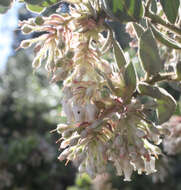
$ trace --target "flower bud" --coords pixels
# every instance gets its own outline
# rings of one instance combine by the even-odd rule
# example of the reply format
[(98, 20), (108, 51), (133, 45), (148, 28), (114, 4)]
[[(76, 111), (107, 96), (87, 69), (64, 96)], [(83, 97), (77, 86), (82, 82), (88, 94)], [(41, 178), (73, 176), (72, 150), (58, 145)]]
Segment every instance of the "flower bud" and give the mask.
[(136, 148), (133, 146), (128, 146), (128, 149), (129, 155), (131, 159), (131, 160), (135, 160), (137, 157)]
[(89, 175), (93, 178), (95, 177), (95, 165), (92, 161), (91, 163), (91, 158), (87, 158), (86, 161), (86, 170)]
[(74, 104), (72, 108), (74, 116), (76, 122), (84, 122), (85, 120), (85, 107), (78, 105), (75, 104), (75, 106)]
[(139, 129), (136, 129), (136, 135), (140, 138), (146, 137), (145, 136), (145, 132)]
[(22, 33), (24, 34), (28, 34), (32, 32), (33, 30), (33, 28), (27, 25), (24, 25), (21, 29)]
[(71, 123), (74, 117), (72, 109), (72, 105), (71, 107), (70, 102), (63, 99), (62, 103), (62, 107), (65, 114), (66, 114), (67, 120), (70, 124)]
[(107, 75), (108, 73), (108, 75), (112, 73), (112, 69), (110, 65), (107, 61), (103, 60), (102, 63), (101, 67), (102, 65), (102, 69), (100, 70), (103, 70)]
[(64, 49), (65, 47), (65, 42), (61, 39), (59, 39), (57, 47), (60, 49)]
[(86, 153), (85, 152), (81, 152), (75, 159), (74, 161), (77, 166), (81, 164), (83, 161), (84, 160), (86, 159)]
[(32, 45), (32, 41), (30, 40), (23, 40), (20, 45), (21, 48), (28, 48)]
[(150, 162), (150, 167), (152, 171), (152, 172), (156, 172), (157, 170), (155, 168), (155, 157), (152, 156)]
[(123, 169), (124, 177), (124, 181), (131, 181), (131, 176), (133, 172), (133, 166), (131, 165), (130, 164), (128, 159), (124, 159), (123, 164)]
[(63, 60), (64, 59), (60, 58), (58, 60), (57, 59), (55, 63), (56, 67), (61, 67), (63, 62)]
[(63, 139), (64, 138), (68, 138), (71, 137), (71, 136), (73, 132), (74, 131), (68, 130), (66, 132), (65, 130), (62, 134)]
[(58, 124), (57, 127), (57, 131), (60, 135), (63, 131), (64, 132), (69, 129), (70, 129), (70, 126), (65, 124)]
[[(154, 164), (154, 160), (151, 161), (153, 162), (145, 160), (144, 159), (145, 169), (146, 175), (148, 175), (157, 171), (155, 170), (154, 166), (155, 168)], [(152, 157), (150, 158), (153, 159)]]
[(98, 114), (98, 110), (96, 106), (94, 105), (96, 104), (89, 103), (87, 104), (86, 105), (86, 118), (88, 122), (92, 122), (96, 120)]
[(122, 176), (123, 173), (122, 168), (122, 167), (119, 161), (115, 161), (114, 163), (117, 173), (118, 176)]
[(35, 23), (38, 25), (43, 25), (44, 21), (43, 17), (41, 16), (37, 16), (35, 19)]
[(148, 150), (144, 147), (143, 147), (139, 149), (140, 154), (145, 155), (149, 154), (148, 153)]
[(144, 162), (139, 156), (137, 159), (133, 161), (134, 170), (138, 170), (138, 174), (142, 174), (142, 172), (144, 168)]
[(67, 140), (62, 141), (60, 147), (62, 149), (66, 148), (68, 145), (69, 147), (70, 139), (65, 139)]
[(35, 69), (38, 69), (41, 65), (41, 59), (39, 58), (35, 58), (32, 63), (32, 67)]
[(72, 146), (76, 145), (77, 144), (79, 139), (80, 139), (80, 136), (76, 136), (72, 138), (71, 137), (69, 145)]
[(67, 76), (68, 72), (62, 68), (60, 68), (60, 70), (59, 68), (53, 76), (51, 82), (56, 82), (64, 80)]
[(72, 59), (74, 55), (74, 52), (69, 50), (66, 55), (68, 59)]
[(80, 173), (84, 173), (86, 169), (85, 163), (83, 162), (79, 165), (78, 169)]
[(70, 87), (65, 87), (63, 90), (63, 92), (64, 96), (68, 99), (72, 98), (73, 95)]
[(61, 161), (65, 160), (67, 157), (72, 151), (72, 149), (68, 148), (66, 149), (59, 155), (58, 159)]
[(122, 159), (126, 154), (126, 150), (125, 146), (121, 146), (123, 147), (120, 147), (120, 152), (119, 150), (120, 156)]
[(139, 149), (143, 147), (144, 145), (143, 141), (139, 138), (135, 138), (135, 144)]

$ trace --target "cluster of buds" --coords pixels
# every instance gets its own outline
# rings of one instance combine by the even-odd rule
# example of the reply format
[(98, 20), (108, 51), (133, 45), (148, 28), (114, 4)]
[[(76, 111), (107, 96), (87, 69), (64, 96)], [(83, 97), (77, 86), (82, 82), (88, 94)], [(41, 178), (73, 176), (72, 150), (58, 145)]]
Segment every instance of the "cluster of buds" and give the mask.
[[(157, 145), (161, 142), (160, 135), (162, 131), (160, 127), (159, 128), (148, 123), (139, 117), (138, 113), (143, 109), (142, 104), (134, 99), (128, 104), (125, 106), (120, 100), (112, 100), (112, 104), (106, 108), (102, 108), (95, 104), (78, 106), (72, 107), (73, 113), (72, 111), (73, 120), (68, 124), (59, 124), (56, 130), (62, 135), (60, 148), (65, 150), (60, 154), (59, 159), (62, 160), (67, 159), (75, 162), (78, 166), (80, 172), (85, 172), (94, 177), (98, 174), (106, 172), (106, 166), (109, 161), (113, 163), (117, 171), (117, 175), (124, 175), (124, 181), (130, 181), (132, 173), (136, 169), (140, 175), (144, 171), (147, 175), (155, 172), (155, 160), (161, 152)], [(102, 104), (106, 105), (106, 102), (102, 101)], [(155, 145), (149, 143), (153, 141)]]
[[(71, 38), (71, 32), (67, 26), (65, 22), (69, 22), (71, 18), (68, 15), (63, 17), (60, 15), (54, 14), (49, 17), (42, 17), (40, 16), (35, 19), (33, 18), (20, 22), (19, 25), (21, 28), (22, 33), (27, 34), (29, 34), (33, 32), (39, 32), (43, 33), (43, 34), (36, 38), (25, 40), (20, 44), (21, 49), (22, 48), (27, 48), (33, 45), (33, 44), (37, 44), (36, 45), (34, 49), (35, 57), (33, 61), (32, 66), (34, 69), (38, 69), (41, 65), (44, 59), (47, 59), (45, 67), (49, 74), (53, 74), (52, 80), (55, 81), (63, 80), (66, 76), (66, 74), (69, 70), (71, 68), (72, 62), (71, 64), (72, 53), (70, 49), (66, 44), (66, 48), (64, 43), (68, 43), (68, 42)], [(63, 69), (60, 67), (63, 66)]]
[[(107, 162), (112, 162), (116, 169), (118, 175), (124, 175), (124, 181), (130, 181), (133, 170), (140, 174), (144, 172), (148, 174), (155, 172), (155, 160), (161, 152), (157, 145), (161, 142), (161, 135), (164, 133), (161, 126), (158, 127), (145, 116), (144, 112), (150, 109), (154, 109), (154, 103), (148, 101), (144, 104), (140, 99), (142, 98), (133, 95), (137, 87), (137, 81), (128, 77), (132, 75), (129, 71), (132, 67), (126, 66), (127, 70), (118, 68), (114, 60), (109, 62), (102, 56), (114, 46), (114, 51), (119, 47), (118, 43), (114, 40), (112, 32), (105, 22), (105, 17), (99, 14), (100, 8), (95, 0), (90, 1), (83, 1), (70, 8), (70, 12), (62, 15), (58, 14), (54, 14), (48, 17), (39, 17), (26, 21), (22, 21), (20, 25), (22, 32), (26, 34), (32, 32), (44, 32), (39, 37), (23, 41), (19, 47), (25, 48), (29, 47), (36, 42), (35, 51), (35, 58), (33, 62), (33, 68), (38, 69), (45, 58), (46, 60), (46, 68), (53, 81), (51, 82), (63, 81), (62, 98), (62, 109), (67, 118), (67, 123), (58, 124), (56, 130), (61, 136), (58, 142), (60, 142), (60, 149), (64, 149), (60, 155), (59, 160), (73, 161), (78, 167), (80, 172), (86, 172), (92, 177), (106, 172)], [(136, 83), (130, 87), (128, 83)], [(102, 33), (106, 32), (106, 38)]]
[(177, 154), (181, 152), (181, 117), (177, 116), (173, 116), (168, 122), (163, 124), (163, 127), (169, 130), (170, 134), (165, 137), (163, 143), (163, 147), (165, 152), (169, 155), (173, 155)]

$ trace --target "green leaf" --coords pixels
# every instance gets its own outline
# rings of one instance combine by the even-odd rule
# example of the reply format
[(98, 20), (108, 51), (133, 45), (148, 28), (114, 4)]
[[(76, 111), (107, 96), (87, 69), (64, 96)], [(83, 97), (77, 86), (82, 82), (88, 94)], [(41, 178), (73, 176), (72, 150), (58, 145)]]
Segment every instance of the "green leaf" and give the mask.
[(142, 95), (150, 96), (150, 97), (158, 99), (156, 100), (157, 104), (157, 108), (158, 120), (158, 124), (161, 124), (165, 122), (172, 116), (175, 111), (176, 107), (176, 102), (172, 96), (165, 90), (162, 88), (161, 88), (144, 83), (140, 83), (139, 86), (139, 90)]
[(177, 79), (180, 80), (181, 80), (181, 62), (178, 62), (176, 66)]
[(22, 0), (21, 3), (22, 1), (25, 2), (26, 4), (42, 7), (49, 7), (59, 2), (61, 2), (61, 0)]
[(120, 21), (121, 22), (128, 22), (130, 21), (137, 22), (142, 18), (143, 14), (143, 8), (142, 1), (140, 0), (102, 0), (103, 6), (106, 13), (113, 18)]
[(53, 5), (52, 5), (48, 7), (42, 12), (42, 16), (49, 16), (54, 13), (55, 13), (58, 8), (59, 8), (59, 4), (55, 4)]
[(137, 99), (141, 102), (139, 103), (144, 104), (143, 114), (151, 121), (155, 123), (158, 123), (158, 119), (156, 110), (157, 104), (155, 99), (151, 97), (142, 95), (143, 96), (138, 96)]
[(136, 23), (133, 23), (133, 26), (136, 33), (137, 38), (139, 39), (142, 35), (144, 32), (144, 28), (140, 25)]
[(53, 4), (50, 0), (49, 2), (45, 1), (42, 3), (41, 2), (41, 6), (46, 7), (48, 7), (52, 5)]
[(171, 39), (162, 33), (157, 30), (152, 24), (151, 27), (151, 28), (154, 35), (157, 40), (164, 45), (165, 45), (170, 48), (175, 49), (181, 49), (181, 45), (180, 45), (175, 41)]
[[(60, 7), (59, 6), (58, 2), (62, 2), (59, 0), (42, 0), (38, 1), (36, 0), (32, 0), (32, 3), (30, 3), (26, 4), (27, 9), (32, 12), (38, 13), (42, 13), (43, 16), (49, 16), (53, 13), (57, 11), (56, 10)], [(30, 2), (30, 0), (27, 1)]]
[(30, 4), (34, 5), (38, 5), (44, 1), (45, 0), (24, 0), (24, 2)]
[(172, 116), (176, 109), (176, 102), (174, 105), (173, 102), (169, 101), (171, 102), (167, 102), (168, 98), (167, 100), (165, 99), (166, 100), (159, 99), (161, 100), (157, 100), (158, 107), (157, 108), (159, 124), (161, 124), (169, 120), (171, 116)]
[(169, 86), (172, 86), (170, 87), (177, 91), (180, 92), (181, 92), (181, 82), (177, 81), (170, 81), (168, 82)]
[(125, 67), (127, 64), (126, 59), (124, 55), (124, 53), (121, 47), (117, 41), (115, 40), (113, 40), (113, 51), (114, 57), (118, 67), (121, 72), (124, 72), (125, 68)]
[(129, 63), (125, 70), (124, 75), (123, 74), (124, 79), (125, 87), (123, 96), (126, 98), (130, 98), (130, 97), (136, 89), (137, 83), (137, 75), (133, 64), (131, 63)]
[(97, 68), (95, 68), (95, 71), (101, 76), (107, 80), (107, 83), (109, 87), (112, 91), (112, 92), (117, 93), (117, 92), (112, 82), (107, 76), (106, 74), (99, 69)]
[(168, 21), (174, 24), (178, 15), (178, 9), (180, 4), (180, 0), (160, 0), (160, 2), (163, 8), (163, 10), (165, 13), (167, 17)]
[(26, 4), (26, 8), (30, 11), (36, 13), (40, 13), (45, 9), (43, 7), (36, 5)]
[(152, 0), (151, 5), (151, 11), (156, 14), (157, 12), (157, 1), (156, 0)]
[(155, 39), (151, 30), (149, 29), (147, 29), (143, 34), (140, 39), (139, 44), (139, 57), (145, 70), (149, 75), (153, 75), (158, 73), (162, 70), (163, 66), (162, 62), (160, 58), (158, 48)]
[(41, 6), (45, 7), (49, 7), (56, 4), (62, 0), (44, 0), (41, 4)]

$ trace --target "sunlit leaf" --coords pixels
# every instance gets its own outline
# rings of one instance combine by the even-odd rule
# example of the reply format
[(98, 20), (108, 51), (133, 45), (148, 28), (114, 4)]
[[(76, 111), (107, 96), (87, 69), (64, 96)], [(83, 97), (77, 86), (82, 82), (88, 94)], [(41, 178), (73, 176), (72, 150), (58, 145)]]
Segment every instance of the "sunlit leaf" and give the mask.
[(106, 0), (102, 0), (102, 1), (104, 8), (105, 12), (113, 18), (120, 21), (121, 22), (127, 22), (131, 21), (136, 22), (140, 20), (142, 18), (143, 14), (143, 10), (142, 1), (140, 0)]
[(132, 63), (128, 63), (130, 64), (126, 67), (124, 74), (125, 89), (124, 96), (125, 98), (129, 98), (132, 95), (136, 88), (137, 84), (137, 77), (135, 69), (133, 64)]
[(24, 2), (29, 4), (36, 5), (40, 5), (46, 7), (47, 7), (56, 3), (62, 0), (24, 0)]
[(177, 78), (177, 79), (181, 80), (181, 62), (178, 62), (176, 66)]
[(157, 40), (164, 45), (165, 45), (170, 48), (177, 49), (181, 49), (181, 45), (180, 45), (175, 41), (165, 35), (158, 30), (152, 25), (151, 24), (151, 28), (154, 35)]
[(24, 0), (24, 2), (30, 4), (34, 5), (38, 5), (44, 1), (45, 0)]
[(115, 39), (113, 42), (113, 47), (114, 53), (113, 51), (115, 59), (115, 60), (120, 71), (124, 71), (125, 70), (125, 66), (127, 65), (126, 59), (124, 55), (124, 53), (121, 47), (117, 41)]
[(147, 29), (143, 34), (140, 39), (139, 44), (139, 56), (143, 66), (145, 70), (149, 75), (153, 75), (158, 73), (162, 70), (163, 66), (163, 65), (160, 58), (158, 48), (155, 39), (151, 30), (149, 29)]
[(43, 16), (49, 16), (54, 13), (56, 12), (59, 7), (59, 4), (54, 4), (54, 5), (47, 7), (42, 13)]
[(36, 5), (26, 4), (26, 8), (30, 11), (36, 13), (41, 13), (44, 9), (44, 8)]
[(157, 0), (152, 0), (151, 5), (151, 11), (155, 13), (157, 12)]
[(133, 26), (136, 33), (137, 38), (139, 39), (144, 32), (144, 28), (140, 25), (136, 23), (133, 23)]
[(178, 9), (180, 4), (180, 0), (160, 0), (160, 2), (166, 15), (168, 20), (170, 21), (168, 22), (175, 23), (176, 19), (178, 15)]
[(161, 124), (165, 122), (172, 116), (175, 111), (176, 107), (176, 103), (174, 99), (167, 91), (162, 88), (161, 88), (144, 83), (140, 83), (139, 86), (139, 90), (142, 95), (144, 95), (149, 96), (153, 98), (156, 98), (157, 106), (158, 120), (159, 124)]

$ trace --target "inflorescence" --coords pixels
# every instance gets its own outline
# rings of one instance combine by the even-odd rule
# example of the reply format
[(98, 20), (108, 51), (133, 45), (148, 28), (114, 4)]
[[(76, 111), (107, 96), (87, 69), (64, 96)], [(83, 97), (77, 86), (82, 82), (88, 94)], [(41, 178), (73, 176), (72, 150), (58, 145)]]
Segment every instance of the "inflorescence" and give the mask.
[[(44, 60), (46, 60), (45, 67), (52, 82), (63, 81), (62, 98), (61, 102), (63, 111), (67, 118), (67, 123), (59, 123), (56, 130), (61, 136), (59, 140), (62, 151), (58, 158), (60, 160), (72, 161), (77, 165), (80, 172), (87, 172), (92, 178), (107, 171), (107, 163), (113, 163), (117, 171), (117, 175), (124, 175), (124, 181), (130, 181), (134, 170), (140, 174), (143, 173), (150, 174), (156, 172), (155, 165), (155, 161), (161, 153), (158, 146), (161, 141), (161, 137), (165, 132), (163, 128), (154, 124), (146, 119), (144, 112), (146, 110), (155, 108), (155, 103), (153, 100), (149, 102), (143, 103), (138, 96), (133, 95), (137, 87), (138, 80), (135, 87), (129, 95), (127, 92), (127, 84), (124, 77), (124, 69), (121, 70), (116, 64), (116, 61), (112, 59), (113, 44), (119, 46), (118, 42), (114, 38), (112, 32), (106, 23), (104, 17), (100, 14), (100, 5), (95, 1), (83, 2), (70, 7), (69, 13), (59, 14), (53, 14), (48, 17), (43, 17), (39, 16), (28, 20), (20, 22), (19, 26), (24, 34), (28, 34), (34, 32), (42, 32), (43, 34), (36, 38), (25, 40), (20, 45), (21, 48), (28, 48), (34, 44), (35, 57), (33, 61), (32, 65), (35, 70), (39, 68)], [(108, 62), (106, 56), (112, 61)], [(119, 89), (121, 92), (117, 93)]]

